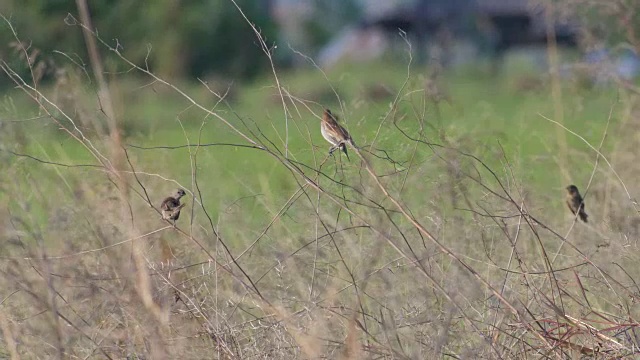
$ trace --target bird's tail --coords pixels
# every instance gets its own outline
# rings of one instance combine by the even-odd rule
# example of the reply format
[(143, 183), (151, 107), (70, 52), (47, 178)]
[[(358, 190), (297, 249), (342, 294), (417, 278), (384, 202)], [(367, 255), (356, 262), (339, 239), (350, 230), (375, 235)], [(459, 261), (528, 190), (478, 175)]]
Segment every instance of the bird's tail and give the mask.
[(579, 214), (580, 219), (584, 222), (586, 223), (588, 222), (587, 220), (588, 216), (585, 211), (580, 211)]
[(341, 149), (345, 154), (348, 160), (350, 161), (349, 155), (348, 157), (347, 147), (345, 143), (341, 143), (340, 146)]

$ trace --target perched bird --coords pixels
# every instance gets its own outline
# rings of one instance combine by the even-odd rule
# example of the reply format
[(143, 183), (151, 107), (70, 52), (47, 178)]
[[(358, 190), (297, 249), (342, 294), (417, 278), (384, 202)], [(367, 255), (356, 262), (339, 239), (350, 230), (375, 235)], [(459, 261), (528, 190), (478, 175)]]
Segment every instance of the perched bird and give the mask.
[(336, 118), (329, 109), (325, 109), (323, 115), (321, 122), (321, 132), (324, 138), (333, 145), (328, 154), (332, 154), (337, 148), (343, 151), (349, 160), (346, 145), (348, 143), (354, 146), (352, 139), (348, 132), (338, 122)]
[(570, 185), (566, 188), (567, 192), (566, 203), (569, 208), (574, 215), (577, 213), (581, 220), (586, 223), (588, 216), (585, 211), (585, 205), (583, 199), (580, 194), (577, 187), (574, 185)]
[(180, 203), (180, 198), (186, 195), (184, 189), (178, 189), (174, 195), (164, 199), (160, 207), (162, 212), (162, 218), (166, 220), (172, 220), (174, 225), (180, 214), (180, 210), (186, 205)]

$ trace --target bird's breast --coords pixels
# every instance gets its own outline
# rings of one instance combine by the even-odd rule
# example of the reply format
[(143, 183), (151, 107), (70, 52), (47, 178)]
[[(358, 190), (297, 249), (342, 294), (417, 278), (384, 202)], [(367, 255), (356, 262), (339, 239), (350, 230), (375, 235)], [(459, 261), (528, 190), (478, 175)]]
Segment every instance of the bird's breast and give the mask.
[(333, 135), (324, 123), (321, 126), (321, 132), (324, 138), (333, 145), (336, 145), (339, 141)]

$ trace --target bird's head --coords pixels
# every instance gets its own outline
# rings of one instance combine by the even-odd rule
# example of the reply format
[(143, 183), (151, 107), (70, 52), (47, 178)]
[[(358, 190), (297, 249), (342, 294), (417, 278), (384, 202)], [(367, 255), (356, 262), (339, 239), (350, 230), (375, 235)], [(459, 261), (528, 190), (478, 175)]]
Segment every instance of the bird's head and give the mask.
[(178, 189), (175, 194), (175, 198), (178, 199), (179, 199), (187, 194), (186, 193), (183, 189)]
[(327, 108), (326, 107), (323, 113), (323, 117), (322, 120), (324, 121), (328, 121), (332, 119), (333, 120), (337, 120), (334, 114)]
[(566, 191), (567, 190), (569, 194), (576, 194), (578, 191), (577, 187), (574, 185), (570, 185), (566, 187)]

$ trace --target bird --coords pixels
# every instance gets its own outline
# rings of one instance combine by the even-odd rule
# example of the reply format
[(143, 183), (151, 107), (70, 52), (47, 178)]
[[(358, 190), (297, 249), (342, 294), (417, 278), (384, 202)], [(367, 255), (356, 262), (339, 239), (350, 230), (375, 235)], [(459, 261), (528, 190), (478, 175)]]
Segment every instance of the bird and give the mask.
[(338, 122), (336, 116), (333, 115), (329, 109), (325, 109), (323, 115), (321, 122), (321, 132), (323, 136), (332, 146), (328, 154), (332, 154), (337, 148), (344, 152), (348, 160), (350, 160), (347, 152), (346, 143), (348, 143), (354, 146), (353, 140), (347, 131)]
[(169, 220), (173, 221), (174, 226), (180, 215), (180, 210), (186, 205), (179, 202), (181, 198), (186, 195), (185, 191), (182, 189), (178, 189), (175, 194), (164, 199), (160, 206), (162, 214), (162, 218), (165, 220)]
[(577, 187), (574, 185), (570, 185), (566, 187), (567, 193), (566, 199), (566, 203), (569, 208), (575, 216), (577, 212), (581, 220), (586, 223), (588, 216), (585, 211), (585, 204), (579, 192)]

